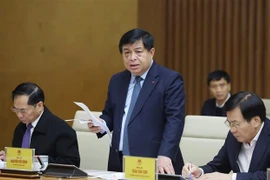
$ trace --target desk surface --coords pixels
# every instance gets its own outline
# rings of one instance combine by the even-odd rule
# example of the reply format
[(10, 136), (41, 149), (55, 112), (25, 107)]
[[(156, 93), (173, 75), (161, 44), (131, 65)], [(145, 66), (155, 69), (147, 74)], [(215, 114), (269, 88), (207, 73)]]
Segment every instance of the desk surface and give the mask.
[[(63, 179), (61, 178), (57, 178), (45, 177), (41, 177), (39, 178), (35, 178), (31, 180), (61, 180)], [(26, 178), (20, 178), (4, 177), (0, 177), (0, 180), (26, 180)], [(73, 180), (102, 180), (99, 178), (94, 178), (88, 177), (90, 178), (77, 178)], [(68, 179), (64, 179), (62, 180), (67, 180)]]
[[(3, 172), (1, 173), (0, 174), (0, 180), (24, 180), (28, 179), (37, 180), (66, 180), (66, 178), (57, 178), (53, 177), (41, 176), (39, 178), (38, 174), (20, 174), (8, 172)], [(120, 179), (124, 177), (124, 174), (120, 172), (116, 172), (97, 170), (85, 170), (85, 171), (89, 176), (90, 177), (82, 178), (73, 178), (71, 179), (82, 180), (100, 180), (110, 178)], [(102, 178), (97, 178), (97, 177), (101, 177)]]

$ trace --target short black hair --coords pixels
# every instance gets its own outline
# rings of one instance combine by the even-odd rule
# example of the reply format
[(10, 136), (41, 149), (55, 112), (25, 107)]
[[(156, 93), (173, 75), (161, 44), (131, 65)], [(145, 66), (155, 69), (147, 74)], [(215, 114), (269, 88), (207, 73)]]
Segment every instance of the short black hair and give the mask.
[(266, 109), (264, 104), (262, 100), (257, 94), (250, 92), (245, 91), (241, 91), (231, 96), (225, 104), (225, 109), (227, 112), (239, 107), (245, 120), (248, 122), (250, 122), (253, 117), (258, 116), (259, 116), (262, 121), (264, 121), (266, 117)]
[(149, 51), (154, 47), (154, 37), (148, 32), (142, 29), (140, 29), (136, 28), (138, 29), (133, 29), (125, 33), (121, 38), (119, 42), (119, 50), (122, 55), (122, 49), (123, 45), (128, 44), (132, 44), (137, 41), (142, 39), (144, 47)]
[(29, 96), (28, 102), (28, 105), (33, 105), (41, 101), (44, 103), (45, 99), (43, 90), (36, 84), (31, 82), (26, 82), (19, 84), (12, 92), (12, 101), (14, 101), (14, 98), (17, 96), (25, 95)]
[(214, 71), (209, 73), (207, 79), (207, 83), (209, 87), (210, 83), (210, 82), (214, 80), (214, 81), (218, 81), (222, 79), (223, 78), (228, 82), (226, 83), (230, 83), (230, 77), (228, 73), (226, 71), (222, 70), (216, 70)]

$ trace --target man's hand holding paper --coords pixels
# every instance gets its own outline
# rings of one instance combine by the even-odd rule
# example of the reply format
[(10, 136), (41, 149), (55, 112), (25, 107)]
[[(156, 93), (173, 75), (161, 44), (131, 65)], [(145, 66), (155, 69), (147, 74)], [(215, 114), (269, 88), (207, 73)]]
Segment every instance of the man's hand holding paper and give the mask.
[[(105, 130), (101, 130), (103, 129), (99, 126), (95, 126), (92, 120), (89, 120), (88, 125), (88, 126), (90, 130), (90, 132), (95, 133), (99, 133)], [(98, 120), (102, 121), (104, 120), (100, 119)], [(103, 121), (102, 123), (104, 123)]]
[(104, 121), (104, 120), (101, 119), (96, 117), (97, 116), (94, 116), (87, 106), (83, 103), (79, 102), (73, 102), (80, 107), (88, 114), (90, 119), (88, 120), (80, 120), (81, 123), (88, 123), (88, 126), (91, 132), (96, 133), (103, 132), (108, 134), (110, 141), (111, 143), (111, 134), (109, 129)]

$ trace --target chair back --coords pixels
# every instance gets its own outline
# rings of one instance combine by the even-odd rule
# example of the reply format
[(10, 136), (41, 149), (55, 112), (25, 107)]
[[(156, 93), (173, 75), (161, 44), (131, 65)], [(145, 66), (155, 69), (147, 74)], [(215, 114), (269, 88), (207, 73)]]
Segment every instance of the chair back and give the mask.
[[(91, 169), (100, 170), (107, 170), (107, 166), (109, 153), (109, 139), (106, 135), (102, 138), (98, 139), (96, 134), (95, 133), (91, 133), (88, 127), (88, 124), (81, 124), (78, 119), (81, 119), (88, 120), (89, 118), (88, 114), (84, 111), (82, 110), (78, 110), (75, 115), (72, 127), (76, 132), (78, 140), (79, 150), (81, 160), (80, 167), (82, 169), (87, 170)], [(96, 111), (92, 112), (98, 118), (101, 114), (101, 112)]]
[(183, 135), (181, 139), (180, 146), (181, 151), (185, 162), (189, 162), (199, 166), (204, 165), (213, 159), (220, 149), (224, 143), (227, 135), (229, 131), (229, 129), (224, 123), (227, 117), (206, 116), (190, 115), (185, 116), (185, 125)]
[(270, 118), (270, 99), (262, 99), (265, 105), (266, 109), (266, 115), (269, 120)]

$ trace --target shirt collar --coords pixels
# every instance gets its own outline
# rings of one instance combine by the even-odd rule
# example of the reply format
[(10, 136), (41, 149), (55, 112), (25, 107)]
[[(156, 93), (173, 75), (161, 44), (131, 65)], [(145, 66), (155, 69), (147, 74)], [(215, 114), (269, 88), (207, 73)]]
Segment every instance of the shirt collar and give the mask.
[[(36, 126), (39, 121), (39, 120), (42, 115), (44, 111), (44, 108), (43, 111), (42, 111), (37, 119), (31, 123), (34, 129)], [(26, 126), (28, 125), (27, 123)]]
[(216, 107), (222, 108), (225, 104), (227, 100), (231, 97), (231, 94), (229, 93), (226, 99), (222, 105), (219, 105), (217, 102), (216, 100)]

